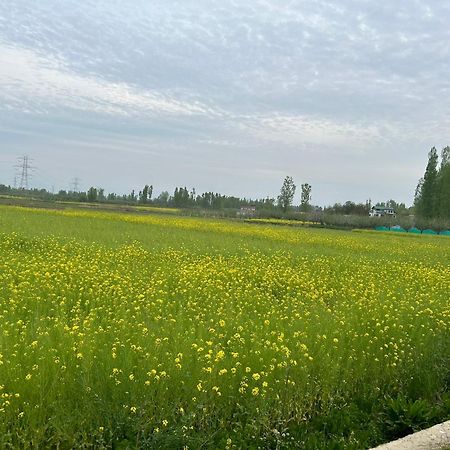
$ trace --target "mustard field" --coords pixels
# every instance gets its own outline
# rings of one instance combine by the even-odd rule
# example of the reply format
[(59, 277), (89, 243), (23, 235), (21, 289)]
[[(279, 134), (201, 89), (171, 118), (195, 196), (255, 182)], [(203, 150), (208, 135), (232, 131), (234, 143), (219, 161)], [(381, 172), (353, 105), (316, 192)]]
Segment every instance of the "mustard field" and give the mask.
[(450, 238), (311, 229), (151, 214), (144, 215), (74, 210), (56, 211), (0, 206), (0, 448), (130, 448), (207, 449), (211, 448), (312, 449), (366, 448), (450, 418)]

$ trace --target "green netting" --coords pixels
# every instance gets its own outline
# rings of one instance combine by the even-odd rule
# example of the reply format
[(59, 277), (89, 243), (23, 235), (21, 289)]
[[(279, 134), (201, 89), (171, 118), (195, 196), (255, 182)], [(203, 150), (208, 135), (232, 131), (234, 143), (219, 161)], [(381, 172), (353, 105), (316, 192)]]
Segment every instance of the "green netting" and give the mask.
[(414, 234), (437, 235), (441, 235), (450, 236), (450, 230), (445, 230), (438, 232), (434, 230), (430, 229), (426, 229), (422, 231), (419, 229), (415, 227), (413, 227), (407, 230), (398, 225), (392, 227), (378, 226), (374, 230), (381, 231), (404, 232), (412, 233)]

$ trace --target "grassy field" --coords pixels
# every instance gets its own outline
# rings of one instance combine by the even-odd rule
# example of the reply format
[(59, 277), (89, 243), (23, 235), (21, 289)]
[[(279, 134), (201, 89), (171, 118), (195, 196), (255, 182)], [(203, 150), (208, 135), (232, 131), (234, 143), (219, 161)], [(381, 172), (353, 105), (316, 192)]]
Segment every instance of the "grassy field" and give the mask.
[(0, 206), (0, 448), (309, 448), (314, 449), (367, 448), (450, 417), (450, 238), (299, 228), (152, 214), (146, 216), (110, 212), (71, 210), (56, 211)]

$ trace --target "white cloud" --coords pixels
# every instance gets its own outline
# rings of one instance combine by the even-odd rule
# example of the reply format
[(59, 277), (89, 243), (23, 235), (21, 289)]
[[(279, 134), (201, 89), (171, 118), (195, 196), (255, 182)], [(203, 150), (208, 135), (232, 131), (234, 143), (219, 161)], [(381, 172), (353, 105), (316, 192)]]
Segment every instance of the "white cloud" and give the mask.
[(378, 127), (374, 124), (370, 124), (366, 125), (322, 118), (294, 115), (275, 114), (270, 116), (262, 117), (254, 121), (254, 123), (249, 122), (248, 127), (251, 133), (256, 137), (265, 141), (271, 141), (281, 143), (287, 145), (304, 145), (313, 144), (315, 148), (322, 145), (329, 151), (331, 147), (341, 151), (343, 147), (352, 152), (361, 152), (365, 145), (380, 139), (380, 135)]
[(17, 46), (5, 45), (0, 42), (0, 96), (2, 100), (0, 108), (30, 112), (45, 112), (51, 108), (73, 108), (79, 110), (128, 116), (160, 114), (180, 116), (205, 115), (218, 115), (212, 108), (198, 102), (180, 100), (170, 93), (155, 92), (148, 90), (138, 89), (126, 83), (115, 83), (93, 76), (77, 74), (69, 70), (63, 61), (51, 56), (43, 56), (32, 50)]

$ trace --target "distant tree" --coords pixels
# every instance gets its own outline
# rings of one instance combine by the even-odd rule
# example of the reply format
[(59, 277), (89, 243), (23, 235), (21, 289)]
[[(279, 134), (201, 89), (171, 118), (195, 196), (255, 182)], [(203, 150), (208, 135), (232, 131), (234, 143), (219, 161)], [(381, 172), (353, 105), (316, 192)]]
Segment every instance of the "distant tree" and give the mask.
[(437, 208), (438, 216), (445, 219), (450, 219), (450, 147), (446, 146), (442, 151), (441, 156), (441, 163), (438, 175), (437, 184)]
[(175, 190), (172, 199), (173, 203), (175, 207), (188, 207), (190, 202), (190, 195), (186, 187), (182, 187), (178, 188), (175, 188)]
[(354, 202), (350, 201), (346, 201), (342, 207), (343, 212), (345, 215), (349, 215), (357, 213), (356, 212), (357, 206)]
[(421, 185), (416, 188), (417, 197), (416, 201), (416, 214), (421, 217), (428, 218), (433, 218), (436, 214), (438, 187), (437, 183), (438, 179), (438, 172), (437, 168), (438, 158), (437, 150), (433, 146), (428, 155), (428, 162), (423, 179), (423, 183), (418, 182)]
[(210, 208), (212, 205), (212, 198), (213, 194), (210, 192), (204, 192), (206, 193), (202, 193), (201, 196), (199, 196), (197, 203), (203, 208)]
[(194, 187), (193, 187), (190, 192), (189, 195), (189, 199), (191, 204), (193, 205), (195, 203), (196, 195), (196, 191)]
[(289, 176), (286, 176), (283, 183), (280, 193), (278, 197), (278, 204), (281, 209), (285, 212), (289, 209), (292, 204), (295, 193), (296, 187), (294, 183), (293, 178)]
[(105, 201), (106, 199), (105, 195), (104, 190), (103, 188), (98, 188), (98, 192), (97, 199), (99, 201)]
[(134, 203), (135, 202), (137, 201), (137, 197), (134, 189), (133, 189), (128, 197), (128, 199), (127, 200)]
[(161, 192), (157, 199), (158, 204), (159, 204), (162, 206), (167, 206), (168, 204), (170, 195), (169, 194), (167, 191), (162, 191), (164, 192)]
[(414, 205), (416, 209), (416, 214), (420, 214), (418, 212), (420, 208), (421, 205), (420, 205), (422, 193), (422, 190), (424, 181), (423, 177), (421, 178), (420, 178), (416, 187), (414, 197)]
[(56, 195), (57, 198), (63, 200), (67, 199), (68, 195), (67, 191), (63, 190), (59, 190), (59, 191)]
[(307, 183), (305, 183), (301, 185), (301, 209), (303, 212), (307, 212), (311, 208), (310, 204), (311, 198), (311, 192), (312, 186)]
[(143, 204), (147, 204), (149, 200), (149, 189), (150, 189), (148, 185), (145, 185), (143, 189), (140, 193), (139, 198), (139, 203)]
[(225, 196), (218, 194), (220, 193), (216, 193), (212, 195), (212, 206), (211, 204), (212, 209), (218, 210), (223, 209), (224, 202), (225, 198)]
[(450, 165), (450, 146), (447, 146), (443, 148), (441, 154), (441, 168), (445, 166)]
[(266, 197), (266, 198), (262, 200), (262, 207), (265, 209), (274, 209), (275, 207), (275, 199), (273, 198)]
[(364, 203), (355, 203), (351, 201), (347, 201), (343, 204), (337, 203), (332, 206), (324, 208), (324, 212), (329, 213), (347, 215), (367, 215), (371, 207), (371, 202), (367, 201)]
[(98, 198), (98, 192), (96, 188), (92, 187), (90, 187), (87, 193), (87, 201), (90, 202), (96, 202)]

